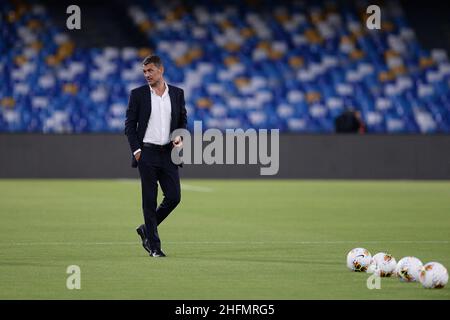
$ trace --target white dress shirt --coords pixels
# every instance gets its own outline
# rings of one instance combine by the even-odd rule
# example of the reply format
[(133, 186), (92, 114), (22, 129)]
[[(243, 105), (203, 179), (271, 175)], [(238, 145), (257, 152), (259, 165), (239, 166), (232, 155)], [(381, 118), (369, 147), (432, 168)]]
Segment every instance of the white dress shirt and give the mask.
[[(151, 97), (151, 114), (149, 119), (147, 128), (143, 140), (144, 143), (150, 143), (160, 145), (164, 145), (170, 143), (170, 134), (171, 112), (171, 104), (168, 85), (164, 82), (165, 89), (162, 95), (160, 97), (150, 85)], [(134, 153), (135, 154), (141, 151), (141, 149), (137, 149)]]

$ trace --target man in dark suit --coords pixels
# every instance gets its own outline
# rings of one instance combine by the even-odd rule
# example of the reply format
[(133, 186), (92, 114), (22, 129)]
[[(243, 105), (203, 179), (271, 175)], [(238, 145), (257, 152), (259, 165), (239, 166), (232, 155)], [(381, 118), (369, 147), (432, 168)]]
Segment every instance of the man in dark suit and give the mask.
[[(171, 157), (172, 147), (182, 147), (182, 139), (178, 136), (171, 141), (169, 136), (175, 129), (186, 128), (187, 120), (185, 105), (184, 93), (182, 89), (167, 84), (164, 79), (164, 66), (159, 56), (152, 55), (145, 58), (143, 62), (143, 72), (148, 84), (132, 90), (129, 99), (129, 103), (126, 113), (125, 130), (132, 153), (132, 167), (138, 167), (141, 179), (142, 195), (142, 204), (145, 224), (140, 226), (136, 230), (141, 238), (143, 247), (153, 257), (164, 257), (165, 255), (161, 249), (161, 243), (158, 233), (158, 226), (171, 212), (177, 206), (181, 199), (178, 166), (173, 163)], [(164, 194), (164, 198), (161, 204), (157, 207), (157, 201), (158, 181)]]

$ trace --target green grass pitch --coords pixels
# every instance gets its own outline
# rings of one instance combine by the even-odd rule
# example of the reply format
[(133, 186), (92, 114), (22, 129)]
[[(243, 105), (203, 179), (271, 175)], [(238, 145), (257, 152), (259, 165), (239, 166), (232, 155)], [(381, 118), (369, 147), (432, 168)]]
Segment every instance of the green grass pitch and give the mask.
[[(418, 283), (401, 283), (395, 278), (381, 279), (381, 290), (370, 290), (365, 286), (369, 274), (349, 272), (345, 263), (347, 251), (355, 247), (365, 247), (373, 254), (383, 250), (392, 253), (397, 259), (409, 255), (417, 256), (424, 262), (437, 261), (450, 268), (450, 182), (374, 181), (225, 180), (182, 180), (182, 203), (159, 228), (167, 258), (161, 259), (150, 258), (142, 248), (134, 228), (142, 222), (139, 181), (129, 180), (0, 180), (0, 299), (450, 299), (450, 284), (443, 289), (426, 290)], [(66, 285), (66, 267), (77, 264), (81, 269), (81, 290), (67, 290)]]

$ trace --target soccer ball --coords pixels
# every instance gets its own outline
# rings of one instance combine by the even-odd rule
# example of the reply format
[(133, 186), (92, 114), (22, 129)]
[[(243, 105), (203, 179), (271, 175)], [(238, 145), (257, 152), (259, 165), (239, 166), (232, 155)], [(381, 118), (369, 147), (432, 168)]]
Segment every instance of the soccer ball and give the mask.
[(399, 277), (400, 281), (409, 282), (419, 281), (419, 275), (422, 270), (423, 266), (422, 262), (418, 258), (409, 256), (403, 258), (399, 261), (395, 270), (395, 274)]
[(347, 266), (350, 270), (358, 272), (365, 272), (369, 266), (370, 264), (371, 258), (372, 258), (370, 253), (367, 249), (361, 248), (354, 248), (348, 253), (347, 258)]
[(419, 279), (424, 288), (443, 288), (447, 284), (448, 280), (448, 273), (446, 268), (442, 264), (435, 262), (430, 262), (425, 264), (421, 272), (420, 271)]
[(374, 255), (371, 260), (371, 264), (366, 272), (370, 273), (374, 273), (379, 276), (382, 277), (390, 277), (395, 271), (397, 264), (395, 259), (392, 255), (382, 252), (381, 252)]

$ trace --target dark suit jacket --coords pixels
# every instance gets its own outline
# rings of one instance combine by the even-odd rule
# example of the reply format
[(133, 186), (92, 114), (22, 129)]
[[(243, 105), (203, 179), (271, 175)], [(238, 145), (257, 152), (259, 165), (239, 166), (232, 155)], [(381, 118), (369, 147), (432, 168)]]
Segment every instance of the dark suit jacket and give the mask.
[[(143, 146), (143, 139), (147, 129), (148, 123), (151, 113), (151, 94), (149, 85), (145, 85), (140, 87), (133, 89), (130, 94), (128, 106), (126, 113), (125, 128), (125, 135), (127, 136), (132, 154), (132, 167), (137, 167), (137, 161), (132, 153)], [(174, 86), (168, 85), (169, 93), (171, 104), (171, 116), (170, 133), (179, 128), (186, 128), (187, 122), (187, 116), (185, 106), (184, 91), (180, 88)]]

